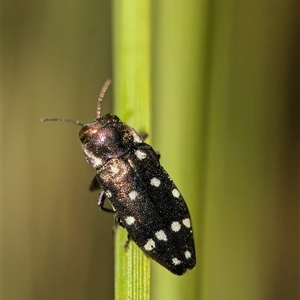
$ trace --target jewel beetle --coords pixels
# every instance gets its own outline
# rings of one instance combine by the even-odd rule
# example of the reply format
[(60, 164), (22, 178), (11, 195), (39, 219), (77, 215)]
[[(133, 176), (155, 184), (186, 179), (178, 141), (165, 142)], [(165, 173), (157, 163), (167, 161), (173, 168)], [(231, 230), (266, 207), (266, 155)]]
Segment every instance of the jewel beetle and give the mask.
[(144, 143), (145, 136), (138, 133), (132, 128), (124, 123), (116, 116), (112, 114), (101, 116), (101, 104), (111, 80), (107, 80), (101, 91), (98, 99), (96, 120), (86, 124), (66, 118), (46, 118), (41, 121), (58, 121), (71, 122), (81, 126), (79, 136), (86, 161), (95, 169), (96, 174), (91, 183), (90, 190), (100, 189), (98, 204), (104, 211), (110, 211), (103, 206), (106, 199), (110, 202), (115, 214), (115, 223), (125, 228), (129, 236), (139, 247), (144, 253), (175, 274), (182, 275), (188, 270), (195, 268), (196, 258), (191, 219), (188, 208), (181, 194), (171, 178), (160, 164), (159, 155), (148, 144)]

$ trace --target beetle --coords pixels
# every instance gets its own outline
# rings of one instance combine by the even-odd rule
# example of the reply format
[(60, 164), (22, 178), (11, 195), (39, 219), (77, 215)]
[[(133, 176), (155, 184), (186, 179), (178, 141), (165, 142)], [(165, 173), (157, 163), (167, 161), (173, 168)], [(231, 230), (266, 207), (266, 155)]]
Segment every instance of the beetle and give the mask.
[[(98, 204), (102, 210), (115, 212), (115, 224), (122, 226), (127, 230), (129, 236), (139, 247), (144, 253), (175, 274), (182, 275), (188, 270), (194, 268), (196, 263), (196, 257), (192, 227), (189, 211), (183, 197), (171, 178), (161, 165), (159, 161), (160, 155), (153, 150), (151, 146), (144, 142), (146, 135), (140, 134), (122, 121), (114, 114), (101, 115), (101, 104), (111, 81), (107, 79), (98, 98), (96, 120), (86, 124), (66, 118), (46, 118), (41, 121), (58, 121), (71, 122), (81, 126), (79, 137), (86, 160), (95, 170), (96, 174), (90, 186), (90, 190), (100, 189)], [(106, 199), (111, 203), (112, 210), (105, 208), (104, 204)]]

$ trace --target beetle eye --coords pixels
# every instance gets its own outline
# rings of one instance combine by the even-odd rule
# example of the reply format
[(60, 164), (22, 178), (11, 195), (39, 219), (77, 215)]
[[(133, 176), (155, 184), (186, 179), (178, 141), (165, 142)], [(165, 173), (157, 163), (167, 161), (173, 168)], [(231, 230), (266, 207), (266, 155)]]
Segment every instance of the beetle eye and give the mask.
[(86, 126), (85, 126), (81, 128), (79, 132), (79, 137), (81, 141), (82, 142), (84, 142), (85, 141), (87, 137), (87, 133)]

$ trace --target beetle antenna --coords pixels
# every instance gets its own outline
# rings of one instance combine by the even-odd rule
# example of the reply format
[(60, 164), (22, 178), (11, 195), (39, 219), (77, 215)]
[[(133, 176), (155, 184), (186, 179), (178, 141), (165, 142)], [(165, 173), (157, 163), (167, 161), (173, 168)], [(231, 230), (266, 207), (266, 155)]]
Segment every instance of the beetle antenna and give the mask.
[(42, 122), (54, 121), (63, 122), (68, 122), (73, 123), (77, 125), (83, 126), (85, 125), (81, 122), (77, 120), (74, 120), (66, 118), (42, 118), (41, 121)]
[(96, 117), (98, 120), (101, 116), (101, 104), (105, 95), (106, 92), (108, 88), (111, 83), (111, 81), (109, 78), (105, 83), (102, 89), (98, 98), (97, 107)]

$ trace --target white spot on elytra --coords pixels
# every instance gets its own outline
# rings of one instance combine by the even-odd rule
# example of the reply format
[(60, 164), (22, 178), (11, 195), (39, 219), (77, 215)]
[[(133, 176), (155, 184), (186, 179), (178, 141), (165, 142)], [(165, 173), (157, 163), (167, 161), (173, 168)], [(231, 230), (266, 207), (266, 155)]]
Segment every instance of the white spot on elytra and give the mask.
[(185, 254), (186, 259), (192, 258), (191, 257), (191, 253), (189, 251), (185, 251), (184, 256)]
[(141, 160), (146, 158), (147, 154), (144, 152), (140, 150), (136, 150), (138, 151), (135, 151), (135, 156), (136, 154), (137, 158)]
[(115, 164), (111, 166), (111, 170), (114, 174), (118, 174), (120, 170), (118, 166)]
[(155, 241), (154, 243), (153, 239), (149, 239), (145, 245), (144, 244), (144, 249), (148, 251), (150, 251), (155, 248)]
[(187, 218), (183, 220), (182, 219), (182, 223), (188, 228), (190, 228), (191, 225), (190, 220), (191, 219)]
[(172, 258), (172, 261), (175, 266), (180, 264), (182, 262), (176, 258)]
[(180, 230), (181, 226), (179, 222), (175, 221), (173, 223), (172, 221), (171, 228), (172, 230), (176, 232)]
[(179, 198), (180, 194), (178, 190), (177, 189), (173, 189), (172, 192), (173, 196), (177, 198)]
[(108, 198), (109, 198), (113, 195), (112, 194), (108, 189), (105, 193)]
[(155, 237), (156, 236), (158, 240), (162, 240), (167, 241), (167, 237), (164, 231), (162, 230), (158, 231), (155, 233)]
[(171, 227), (172, 231), (177, 232), (180, 230), (181, 226), (181, 224), (179, 222), (175, 221), (173, 223), (172, 221)]
[(150, 184), (156, 187), (158, 187), (160, 184), (161, 183), (160, 180), (154, 177), (154, 178), (151, 179)]
[(128, 195), (130, 199), (131, 200), (135, 200), (136, 196), (137, 198), (138, 193), (134, 190), (132, 190)]
[(136, 219), (132, 216), (129, 216), (125, 218), (125, 222), (129, 225), (130, 225), (134, 224), (135, 220)]

